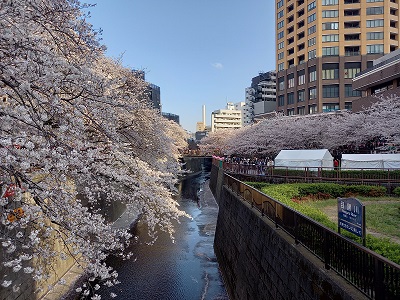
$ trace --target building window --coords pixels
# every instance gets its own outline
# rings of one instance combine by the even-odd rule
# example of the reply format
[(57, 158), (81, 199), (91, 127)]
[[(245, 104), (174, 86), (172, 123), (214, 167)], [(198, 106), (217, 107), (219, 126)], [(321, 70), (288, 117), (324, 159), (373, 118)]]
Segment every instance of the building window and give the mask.
[(323, 64), (322, 65), (322, 79), (338, 79), (339, 77), (339, 64), (337, 63), (325, 63)]
[(317, 81), (316, 80), (316, 66), (313, 66), (308, 68), (309, 78), (309, 82)]
[(297, 94), (297, 102), (304, 102), (305, 100), (305, 90), (299, 90)]
[(348, 9), (344, 11), (344, 16), (356, 16), (360, 15), (360, 10), (358, 9)]
[(309, 3), (307, 7), (308, 11), (310, 11), (316, 8), (316, 1), (312, 1), (314, 2)]
[(283, 27), (284, 25), (284, 20), (280, 21), (277, 25), (277, 29), (279, 29)]
[(305, 62), (305, 55), (303, 54), (301, 55), (299, 55), (298, 58), (298, 63), (299, 65)]
[(309, 112), (309, 114), (313, 114), (317, 113), (317, 105), (315, 104), (311, 105), (308, 106)]
[(278, 50), (282, 49), (283, 47), (284, 49), (284, 42), (280, 42), (278, 45)]
[(357, 73), (361, 72), (361, 62), (346, 62), (344, 68), (344, 78), (354, 78)]
[(349, 28), (359, 28), (360, 26), (360, 22), (358, 21), (351, 21), (349, 22), (344, 22), (344, 28), (348, 29)]
[(308, 35), (310, 35), (316, 32), (316, 25), (314, 25), (308, 28)]
[(374, 15), (383, 14), (384, 12), (384, 7), (382, 6), (378, 7), (367, 7), (366, 12), (367, 15)]
[(322, 17), (325, 18), (335, 18), (339, 16), (339, 14), (338, 10), (323, 10), (322, 13)]
[(333, 47), (322, 47), (322, 56), (338, 56), (339, 54), (339, 47), (337, 46)]
[(370, 28), (377, 27), (383, 27), (384, 25), (384, 20), (382, 19), (378, 19), (374, 20), (367, 20), (366, 23), (366, 27)]
[(291, 116), (295, 114), (294, 108), (290, 108), (292, 109), (287, 109), (287, 116)]
[(284, 70), (284, 63), (279, 63), (278, 66), (278, 72)]
[(288, 74), (287, 77), (288, 84), (287, 88), (289, 89), (294, 87), (294, 74), (292, 73), (290, 74)]
[(278, 98), (278, 106), (284, 106), (285, 105), (284, 96), (285, 95), (279, 95)]
[(352, 102), (345, 102), (345, 109), (351, 111), (352, 111)]
[(312, 49), (314, 50), (310, 50), (308, 53), (308, 60), (310, 60), (316, 57), (316, 49)]
[(332, 34), (328, 35), (322, 35), (322, 42), (338, 42), (339, 40), (339, 34)]
[(312, 13), (314, 14), (309, 15), (307, 19), (308, 23), (311, 23), (315, 21), (316, 19), (316, 13)]
[(384, 45), (382, 44), (378, 44), (374, 45), (367, 45), (367, 53), (370, 54), (383, 54), (384, 52)]
[(354, 40), (360, 40), (360, 34), (358, 33), (354, 34), (345, 34), (344, 37), (345, 41)]
[(283, 10), (277, 13), (277, 19), (278, 19), (284, 16), (284, 10)]
[(345, 46), (345, 56), (356, 56), (360, 55), (360, 46)]
[(280, 60), (284, 58), (284, 52), (280, 52), (279, 54), (278, 52), (278, 60)]
[(316, 99), (317, 88), (316, 87), (312, 87), (308, 89), (308, 94), (309, 100)]
[(339, 110), (339, 104), (337, 103), (324, 103), (322, 108), (323, 112), (328, 112), (335, 111)]
[(284, 31), (280, 31), (279, 33), (278, 31), (277, 38), (280, 39), (284, 37)]
[(339, 96), (339, 85), (323, 85), (322, 95), (323, 93), (323, 98), (338, 98)]
[(284, 5), (284, 0), (280, 0), (277, 4), (277, 7), (278, 9)]
[(322, 30), (335, 30), (339, 29), (339, 22), (324, 22), (326, 23), (322, 23)]
[(367, 40), (380, 40), (384, 39), (384, 33), (382, 32), (367, 32)]
[(285, 89), (284, 82), (285, 82), (284, 77), (280, 77), (282, 78), (278, 78), (278, 90), (281, 91)]
[(308, 45), (309, 47), (315, 45), (316, 43), (316, 37), (314, 37), (308, 40)]
[(345, 84), (345, 97), (361, 97), (361, 91), (359, 91), (353, 90), (352, 85), (350, 84)]
[(298, 107), (297, 110), (297, 114), (300, 115), (305, 115), (305, 107), (304, 106), (302, 107)]
[(288, 93), (287, 96), (287, 103), (288, 105), (293, 104), (294, 104), (294, 93), (292, 92), (293, 93)]
[(365, 2), (369, 3), (380, 2), (384, 2), (384, 0), (368, 0)]
[(298, 79), (297, 78), (297, 83), (298, 85), (302, 85), (305, 84), (305, 69), (301, 70), (300, 69), (297, 73)]
[(323, 6), (336, 5), (338, 4), (338, 0), (322, 0), (322, 4)]

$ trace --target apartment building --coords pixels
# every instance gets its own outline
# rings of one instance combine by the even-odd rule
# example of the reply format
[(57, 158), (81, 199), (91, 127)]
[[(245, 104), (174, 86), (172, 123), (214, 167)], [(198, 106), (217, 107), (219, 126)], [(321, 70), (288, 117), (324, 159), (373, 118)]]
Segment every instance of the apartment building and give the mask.
[(359, 72), (372, 66), (374, 60), (397, 49), (399, 45), (399, 9), (398, 0), (276, 0), (276, 30), (277, 112), (283, 112), (287, 115), (303, 115), (347, 109), (352, 110), (352, 101), (362, 96), (361, 90), (354, 90), (352, 86), (352, 78)]
[(226, 108), (227, 109), (220, 109), (212, 112), (211, 117), (211, 131), (214, 132), (220, 131), (222, 129), (237, 129), (242, 127), (242, 111), (235, 108), (235, 104), (228, 102)]

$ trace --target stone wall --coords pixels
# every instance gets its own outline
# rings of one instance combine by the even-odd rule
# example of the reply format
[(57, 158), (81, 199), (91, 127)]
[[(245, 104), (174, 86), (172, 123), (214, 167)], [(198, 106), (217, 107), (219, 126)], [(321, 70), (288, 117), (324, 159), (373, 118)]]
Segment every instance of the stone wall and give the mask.
[(215, 236), (214, 247), (215, 251), (225, 284), (231, 300), (261, 299), (294, 299), (298, 300), (307, 299), (368, 299), (331, 270), (326, 270), (323, 263), (300, 245), (296, 245), (293, 239), (280, 229), (276, 229), (274, 224), (244, 201), (222, 185), (224, 174), (214, 165), (210, 181), (210, 186), (219, 204), (219, 212)]

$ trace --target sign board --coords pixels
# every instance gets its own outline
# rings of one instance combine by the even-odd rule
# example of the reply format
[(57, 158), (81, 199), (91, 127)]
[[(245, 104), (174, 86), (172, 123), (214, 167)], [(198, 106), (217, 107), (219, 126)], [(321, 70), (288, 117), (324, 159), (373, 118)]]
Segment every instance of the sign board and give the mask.
[(340, 233), (340, 227), (356, 235), (365, 239), (365, 208), (363, 204), (359, 200), (355, 198), (338, 198), (338, 228)]

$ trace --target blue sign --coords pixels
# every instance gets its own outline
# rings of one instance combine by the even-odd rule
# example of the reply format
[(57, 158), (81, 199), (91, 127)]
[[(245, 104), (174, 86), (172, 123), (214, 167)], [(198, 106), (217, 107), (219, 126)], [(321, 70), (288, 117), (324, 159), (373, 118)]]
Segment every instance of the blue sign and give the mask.
[(363, 237), (365, 230), (365, 224), (363, 219), (364, 213), (364, 206), (358, 199), (354, 198), (338, 198), (338, 225), (339, 229), (342, 228), (360, 237)]

